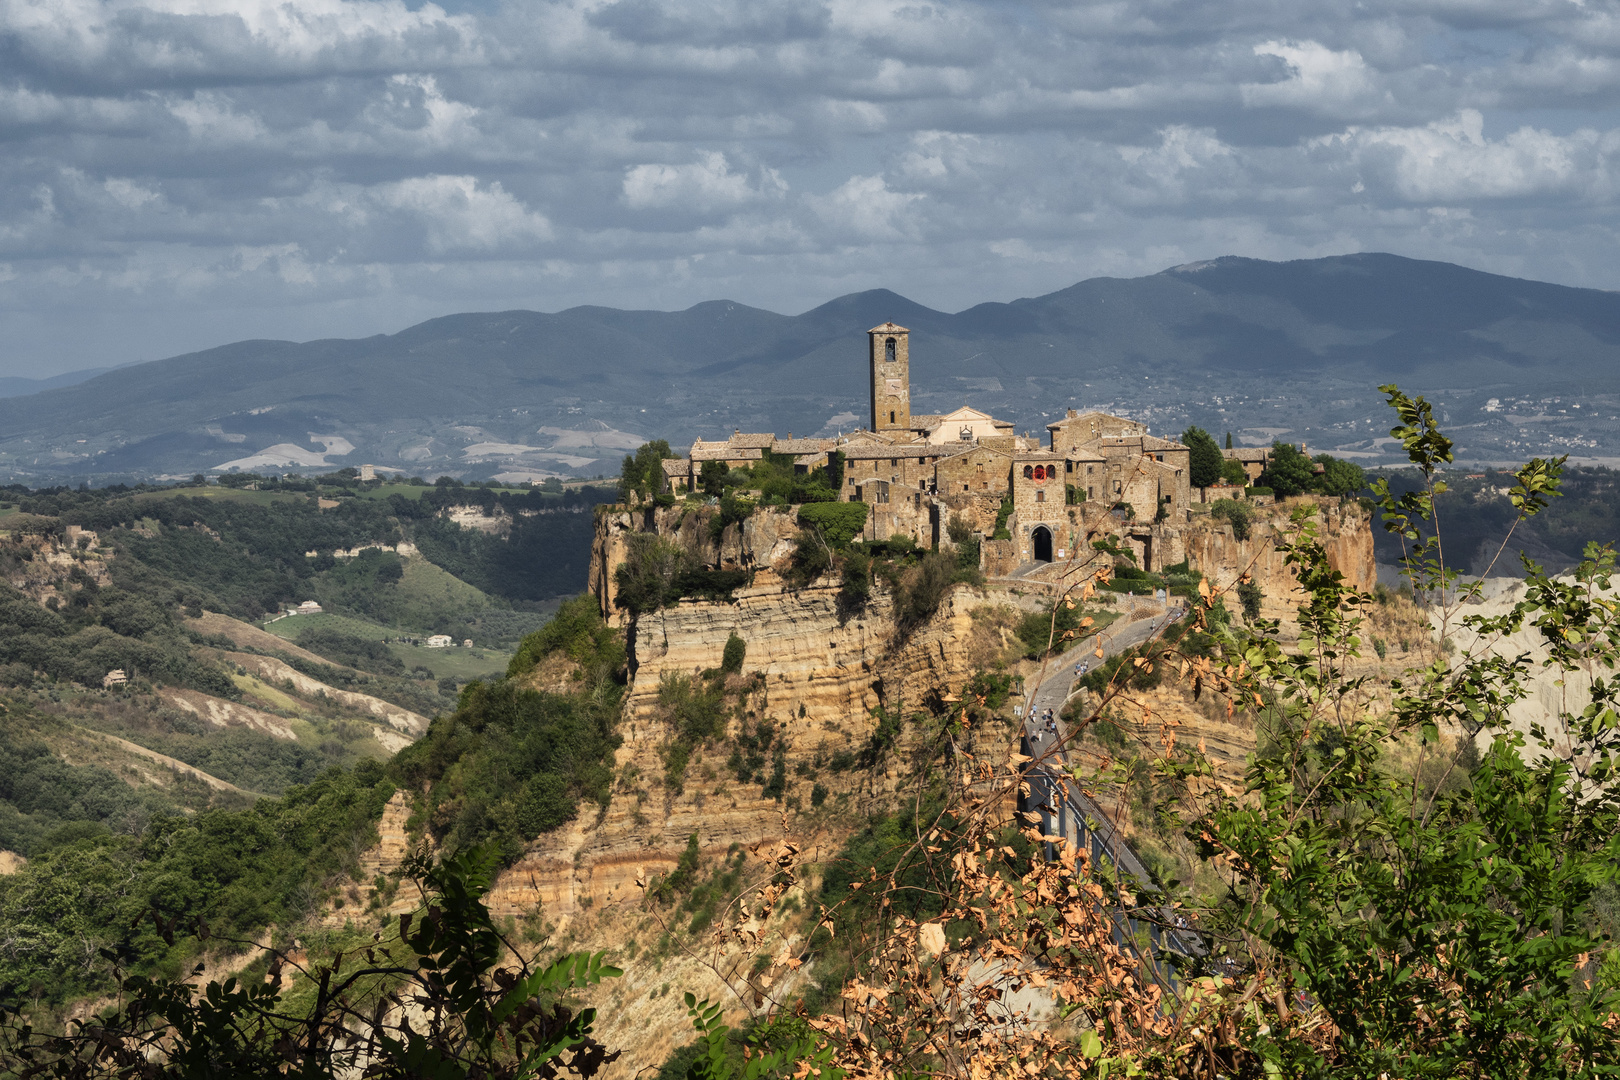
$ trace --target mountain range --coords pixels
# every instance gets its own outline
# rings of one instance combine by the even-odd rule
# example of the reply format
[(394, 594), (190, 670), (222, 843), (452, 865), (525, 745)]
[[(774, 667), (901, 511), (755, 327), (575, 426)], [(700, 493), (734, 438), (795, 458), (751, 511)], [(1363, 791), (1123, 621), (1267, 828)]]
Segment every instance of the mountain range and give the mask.
[(1373, 464), (1393, 458), (1377, 385), (1392, 381), (1431, 397), (1466, 461), (1506, 461), (1549, 452), (1620, 464), (1620, 294), (1493, 275), (1445, 263), (1370, 253), (1286, 262), (1227, 257), (1130, 279), (1093, 278), (1047, 295), (944, 313), (884, 290), (853, 293), (792, 317), (720, 300), (672, 313), (584, 306), (550, 314), (523, 310), (443, 316), (389, 335), (303, 342), (253, 340), (102, 372), (77, 383), (0, 401), (0, 474), (24, 483), (99, 482), (227, 469), (316, 471), (364, 462), (411, 473), (516, 480), (616, 472), (618, 457), (646, 438), (665, 437), (675, 446), (739, 429), (807, 435), (861, 427), (867, 411), (865, 330), (888, 320), (911, 328), (913, 411), (938, 413), (969, 402), (1035, 432), (1069, 408), (1103, 408), (1132, 415), (1171, 435), (1194, 423), (1248, 445), (1284, 438)]

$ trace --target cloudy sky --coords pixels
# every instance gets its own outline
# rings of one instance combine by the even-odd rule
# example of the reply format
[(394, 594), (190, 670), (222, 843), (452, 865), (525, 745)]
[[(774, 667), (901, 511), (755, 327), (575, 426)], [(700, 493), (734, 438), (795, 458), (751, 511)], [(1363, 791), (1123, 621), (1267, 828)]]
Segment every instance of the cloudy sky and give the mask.
[(989, 3), (862, 0), (540, 0), (436, 5), (389, 0), (0, 0), (0, 374), (36, 375), (155, 358), (246, 337), (368, 336), (451, 311), (600, 304), (671, 309), (722, 297), (792, 313), (849, 291), (884, 286), (944, 310), (1046, 292), (1094, 275), (1136, 275), (1227, 253), (1278, 259), (1377, 249), (1576, 285), (1620, 288), (1615, 219), (1620, 138), (1620, 3), (1615, 0), (1107, 0), (1091, 3)]

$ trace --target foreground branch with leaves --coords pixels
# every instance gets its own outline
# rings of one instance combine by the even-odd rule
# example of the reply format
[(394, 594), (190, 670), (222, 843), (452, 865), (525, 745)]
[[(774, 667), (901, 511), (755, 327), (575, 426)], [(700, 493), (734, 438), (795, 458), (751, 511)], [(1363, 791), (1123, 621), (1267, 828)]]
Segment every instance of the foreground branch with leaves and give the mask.
[[(618, 1056), (592, 1038), (595, 1009), (573, 1010), (558, 997), (623, 973), (597, 954), (573, 954), (533, 970), (503, 941), (482, 901), (498, 864), (494, 846), (479, 846), (435, 864), (420, 854), (405, 868), (425, 892), (421, 911), (400, 917), (394, 934), (379, 933), (356, 955), (338, 954), (327, 964), (305, 969), (283, 950), (272, 950), (264, 979), (207, 983), (133, 976), (120, 980), (120, 1001), (91, 1020), (72, 1022), (64, 1034), (35, 1031), (15, 1007), (0, 1030), (0, 1076), (57, 1078), (122, 1077), (156, 1080), (215, 1080), (222, 1077), (361, 1077), (453, 1080), (537, 1080), (564, 1075), (591, 1077)], [(207, 926), (195, 925), (193, 931), (208, 941)], [(499, 965), (508, 956), (517, 966)]]

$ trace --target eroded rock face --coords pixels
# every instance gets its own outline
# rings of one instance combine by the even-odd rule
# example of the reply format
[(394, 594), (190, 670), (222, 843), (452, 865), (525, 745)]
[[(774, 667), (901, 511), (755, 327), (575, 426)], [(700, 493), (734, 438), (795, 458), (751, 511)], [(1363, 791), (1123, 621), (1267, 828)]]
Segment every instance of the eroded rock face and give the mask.
[[(1231, 526), (1220, 519), (1202, 518), (1185, 529), (1186, 554), (1192, 566), (1204, 573), (1214, 587), (1225, 588), (1235, 584), (1241, 574), (1249, 572), (1268, 598), (1293, 607), (1299, 596), (1294, 575), (1276, 548), (1277, 539), (1288, 529), (1289, 514), (1296, 502), (1282, 506), (1259, 509), (1247, 540), (1235, 540)], [(1377, 581), (1370, 517), (1358, 504), (1320, 500), (1317, 515), (1319, 537), (1331, 566), (1344, 576), (1347, 584), (1362, 591), (1371, 591)]]
[[(793, 511), (760, 510), (714, 539), (709, 532), (710, 512), (673, 508), (599, 511), (589, 580), (607, 618), (628, 631), (630, 663), (613, 800), (605, 810), (584, 804), (575, 820), (535, 840), (517, 863), (501, 874), (488, 898), (492, 913), (541, 927), (550, 948), (610, 948), (618, 958), (631, 939), (647, 949), (663, 930), (659, 913), (645, 908), (638, 883), (674, 871), (689, 836), (696, 836), (705, 868), (713, 868), (733, 849), (787, 836), (802, 847), (810, 864), (831, 857), (871, 811), (892, 806), (907, 767), (905, 754), (927, 737), (921, 725), (906, 725), (899, 746), (871, 769), (832, 770), (828, 760), (860, 751), (874, 731), (873, 708), (913, 707), (940, 690), (957, 691), (982, 661), (989, 620), (973, 617), (976, 609), (1019, 604), (1014, 593), (957, 586), (931, 619), (903, 636), (894, 627), (892, 598), (880, 587), (862, 611), (840, 611), (837, 580), (830, 576), (799, 589), (787, 581), (798, 526)], [(775, 719), (786, 742), (787, 785), (781, 801), (763, 795), (759, 782), (739, 782), (725, 759), (740, 722), (733, 716), (726, 737), (692, 757), (679, 790), (664, 785), (665, 753), (673, 734), (657, 695), (666, 675), (693, 676), (720, 666), (727, 638), (734, 633), (745, 641), (746, 715)], [(684, 1009), (667, 998), (672, 987), (731, 1000), (711, 969), (677, 952), (659, 965), (631, 961), (625, 978), (591, 994), (605, 1009), (604, 1037), (627, 1052), (608, 1074), (626, 1077), (657, 1063), (689, 1036)], [(711, 568), (748, 570), (752, 579), (727, 602), (687, 600), (635, 619), (616, 605), (613, 572), (627, 551), (629, 534), (645, 530), (681, 545)], [(1247, 542), (1235, 541), (1228, 526), (1205, 519), (1177, 527), (1192, 563), (1224, 587), (1248, 568), (1270, 597), (1285, 598), (1294, 578), (1274, 549), (1274, 524), (1263, 518)], [(1322, 528), (1331, 561), (1356, 586), (1371, 589), (1374, 578), (1370, 529), (1359, 508), (1333, 509)], [(1186, 707), (1175, 713), (1187, 738), (1208, 739), (1210, 751), (1230, 770), (1252, 747), (1252, 733), (1234, 721)], [(974, 752), (990, 763), (1016, 749), (1017, 730), (1010, 724), (978, 732)], [(824, 811), (811, 811), (811, 788), (819, 782), (829, 791)], [(558, 681), (558, 671), (536, 671), (536, 686)]]

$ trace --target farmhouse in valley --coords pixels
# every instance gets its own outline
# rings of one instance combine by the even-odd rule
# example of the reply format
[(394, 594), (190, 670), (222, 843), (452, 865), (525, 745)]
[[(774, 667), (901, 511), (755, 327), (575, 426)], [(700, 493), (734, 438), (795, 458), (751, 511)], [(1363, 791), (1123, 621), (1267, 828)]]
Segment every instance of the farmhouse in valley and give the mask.
[(923, 544), (938, 544), (947, 523), (958, 516), (986, 539), (1004, 527), (1012, 542), (1005, 561), (1013, 564), (1061, 560), (1088, 531), (1083, 519), (1106, 514), (1121, 522), (1145, 569), (1154, 569), (1174, 559), (1151, 536), (1161, 524), (1186, 522), (1191, 501), (1189, 448), (1176, 441), (1155, 437), (1139, 422), (1103, 413), (1069, 411), (1066, 417), (1048, 425), (1046, 440), (1016, 433), (1012, 424), (966, 406), (944, 415), (914, 414), (910, 409), (909, 330), (890, 321), (869, 330), (870, 418), (867, 428), (833, 438), (777, 438), (774, 434), (734, 432), (728, 440), (695, 440), (686, 457), (664, 461), (664, 480), (676, 494), (693, 490), (703, 483), (704, 469), (747, 467), (767, 454), (791, 456), (798, 472), (826, 469), (840, 500), (865, 502), (870, 508), (865, 534), (872, 539), (904, 534)]

